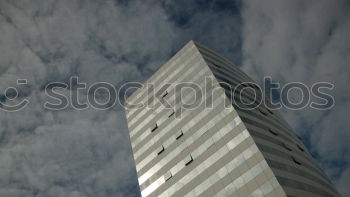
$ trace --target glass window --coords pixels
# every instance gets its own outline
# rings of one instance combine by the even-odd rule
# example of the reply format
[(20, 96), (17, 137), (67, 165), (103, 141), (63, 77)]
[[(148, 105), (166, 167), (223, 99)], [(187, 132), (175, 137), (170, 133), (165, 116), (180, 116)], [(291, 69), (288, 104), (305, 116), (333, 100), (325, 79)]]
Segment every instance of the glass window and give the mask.
[(166, 97), (168, 95), (168, 91), (165, 91), (162, 96), (162, 98)]
[(191, 153), (190, 155), (189, 155), (184, 159), (185, 165), (186, 166), (190, 164), (193, 160)]
[(303, 139), (299, 136), (297, 134), (297, 138), (301, 141), (303, 141)]
[(255, 89), (259, 89), (261, 88), (257, 85), (253, 83), (251, 84)]
[(247, 82), (247, 85), (252, 88), (255, 89), (255, 87), (253, 86), (251, 82)]
[(282, 141), (282, 145), (286, 150), (291, 151), (293, 150), (288, 146), (288, 145), (283, 142)]
[(213, 62), (211, 62), (215, 67), (220, 68), (221, 68), (221, 66)]
[(266, 108), (266, 109), (272, 116), (274, 114), (270, 109)]
[(160, 155), (164, 150), (164, 146), (162, 144), (157, 150), (157, 154)]
[(178, 140), (181, 136), (182, 138), (183, 134), (182, 130), (181, 130), (177, 132), (176, 135), (176, 140)]
[(168, 172), (164, 175), (164, 180), (167, 181), (172, 177), (172, 173), (170, 171)]
[(157, 123), (155, 123), (151, 128), (151, 132), (154, 132), (158, 127)]
[(273, 130), (270, 128), (268, 128), (269, 132), (276, 136), (278, 136), (278, 133)]
[(295, 157), (291, 156), (292, 159), (296, 164), (301, 165), (301, 162), (296, 159)]
[(267, 116), (267, 113), (262, 110), (263, 109), (258, 108), (259, 112), (264, 115)]
[(305, 151), (302, 147), (297, 144), (298, 149), (303, 152)]
[(168, 116), (169, 118), (175, 114), (175, 111), (173, 109), (169, 114)]

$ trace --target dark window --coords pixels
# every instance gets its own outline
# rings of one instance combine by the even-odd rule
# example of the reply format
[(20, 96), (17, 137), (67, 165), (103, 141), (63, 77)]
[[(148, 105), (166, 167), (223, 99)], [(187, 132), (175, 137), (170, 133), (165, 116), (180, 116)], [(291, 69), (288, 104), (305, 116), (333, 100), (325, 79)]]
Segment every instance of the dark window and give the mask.
[(282, 145), (286, 150), (291, 151), (293, 150), (288, 146), (288, 145), (283, 142), (282, 141)]
[(273, 130), (269, 128), (268, 127), (269, 132), (276, 136), (278, 136), (278, 133)]
[(185, 158), (184, 162), (185, 160), (185, 166), (190, 165), (188, 164), (192, 163), (193, 159), (191, 155), (189, 155)]
[(169, 118), (173, 116), (175, 113), (175, 111), (171, 111), (169, 115), (168, 116)]
[(301, 141), (303, 141), (303, 139), (299, 136), (296, 137)]
[(266, 108), (266, 109), (269, 113), (273, 115), (274, 114), (270, 109)]
[(213, 65), (218, 68), (221, 68), (221, 66), (217, 64), (212, 62)]
[(157, 154), (159, 155), (165, 150), (163, 145), (161, 145), (157, 150)]
[(262, 110), (263, 109), (258, 108), (258, 109), (260, 112), (262, 114), (266, 116), (267, 116), (267, 113)]
[(248, 82), (248, 85), (252, 88), (256, 90), (259, 90), (259, 87), (257, 85), (256, 86), (254, 82)]
[(296, 164), (301, 165), (301, 162), (296, 159), (295, 157), (291, 156), (292, 159)]
[(165, 97), (169, 94), (167, 93), (169, 92), (165, 91), (162, 96), (163, 99)]
[(258, 85), (257, 87), (257, 85), (253, 83), (252, 86), (256, 89), (260, 89)]
[(155, 125), (151, 128), (151, 132), (154, 132), (158, 127), (157, 123), (155, 123)]
[(177, 132), (176, 135), (176, 140), (178, 140), (181, 136), (182, 138), (183, 134), (182, 130), (181, 130)]
[(302, 147), (297, 144), (298, 149), (303, 152), (305, 151)]
[(167, 181), (172, 177), (172, 175), (170, 171), (168, 172), (164, 175), (164, 180)]

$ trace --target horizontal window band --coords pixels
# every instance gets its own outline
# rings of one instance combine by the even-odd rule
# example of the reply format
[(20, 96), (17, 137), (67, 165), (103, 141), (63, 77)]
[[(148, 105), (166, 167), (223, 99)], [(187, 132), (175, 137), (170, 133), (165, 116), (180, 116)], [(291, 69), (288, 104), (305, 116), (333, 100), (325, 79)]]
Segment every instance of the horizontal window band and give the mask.
[[(167, 171), (171, 171), (173, 175), (175, 175), (183, 169), (186, 167), (181, 163), (182, 159), (181, 160), (181, 155), (169, 154), (170, 158), (169, 158), (165, 160), (166, 162), (164, 166), (158, 166), (160, 165), (155, 166), (147, 172), (143, 174), (143, 175), (139, 177), (139, 182), (141, 190), (144, 188), (149, 187), (150, 184), (141, 184), (143, 183), (148, 179), (156, 180), (158, 175), (154, 174), (149, 174), (153, 172), (162, 174)], [(226, 133), (223, 138), (219, 138), (217, 142), (221, 149), (225, 149), (227, 144), (231, 149), (232, 149), (236, 148), (242, 142), (247, 138), (248, 138), (248, 134), (246, 130), (245, 130), (241, 132), (231, 139), (226, 136), (232, 135), (229, 133), (231, 130), (229, 124), (224, 127), (220, 129), (220, 131), (224, 131)], [(196, 158), (200, 158), (205, 156), (202, 154), (208, 154), (207, 148), (204, 148), (209, 146), (208, 142), (212, 139), (208, 138), (204, 143), (199, 144), (199, 146), (194, 149), (192, 149), (192, 156), (196, 155)], [(211, 151), (212, 152), (209, 157), (214, 157), (218, 156), (218, 155)], [(175, 156), (178, 157), (179, 161), (175, 161), (173, 160)], [(170, 162), (171, 163), (175, 163), (175, 166), (171, 166)], [(235, 140), (236, 140), (235, 143), (231, 143)], [(221, 135), (218, 132), (217, 135)], [(181, 148), (179, 152), (180, 154), (181, 152)], [(201, 160), (196, 160), (199, 161)]]
[(269, 159), (266, 159), (270, 167), (277, 169), (278, 169), (287, 173), (290, 173), (295, 174), (301, 177), (309, 179), (309, 180), (319, 184), (320, 186), (324, 186), (328, 188), (330, 190), (336, 193), (337, 191), (332, 187), (331, 186), (329, 182), (326, 182), (326, 181), (315, 176), (304, 170), (299, 169), (287, 164), (281, 163), (277, 161)]
[[(249, 118), (247, 118), (240, 116), (242, 120), (251, 131), (255, 130), (255, 129), (251, 127), (251, 125), (261, 129), (265, 131), (268, 131), (268, 127), (265, 126), (260, 123), (253, 121)], [(322, 169), (318, 166), (315, 163), (315, 162), (311, 156), (312, 155), (306, 154), (305, 154), (306, 152), (302, 154), (301, 153), (297, 155), (299, 155), (310, 162), (310, 163), (314, 164), (316, 169), (321, 173), (323, 173)], [(296, 144), (296, 145), (301, 142), (294, 139), (291, 139), (286, 136), (282, 135), (282, 133), (281, 133), (277, 136), (281, 138), (282, 138), (288, 142), (293, 143), (291, 144)]]
[(335, 195), (330, 193), (315, 187), (314, 186), (303, 183), (297, 182), (299, 181), (289, 179), (285, 177), (276, 176), (277, 179), (281, 185), (300, 190), (308, 191), (309, 192), (320, 195), (326, 197), (335, 197), (333, 196)]
[[(179, 192), (180, 191), (184, 188), (183, 187), (187, 185), (190, 186), (192, 181), (197, 178), (201, 174), (206, 172), (208, 173), (204, 167), (205, 163), (206, 162), (201, 162), (201, 163), (188, 173), (187, 172), (185, 177), (181, 177), (177, 182), (178, 184), (171, 185), (170, 187), (159, 188), (158, 191), (160, 197), (165, 196), (170, 196), (172, 195), (177, 191), (172, 188), (176, 188)], [(228, 165), (232, 166), (236, 166), (234, 167), (230, 167), (227, 172), (230, 172), (236, 169), (237, 169), (236, 165), (240, 166), (245, 162), (244, 158), (248, 159), (254, 156), (254, 154), (258, 151), (256, 148), (254, 152), (250, 151), (250, 147), (238, 155), (232, 160), (228, 163), (233, 163)], [(255, 166), (260, 166), (258, 167), (250, 169), (247, 168), (248, 171), (254, 171), (267, 168), (267, 165), (265, 161), (262, 161)], [(229, 153), (228, 153), (220, 157), (215, 160), (211, 160), (210, 162), (210, 166), (216, 166), (215, 164), (224, 158), (222, 157), (229, 156)], [(214, 173), (227, 165), (223, 164), (224, 166), (212, 172), (213, 173)], [(210, 157), (206, 159), (210, 161)], [(258, 165), (261, 163), (261, 166)], [(236, 184), (237, 186), (238, 188), (238, 184)], [(232, 164), (234, 163), (235, 165)], [(208, 177), (209, 178), (212, 176)]]
[[(225, 195), (217, 193), (218, 196), (236, 196), (237, 192), (256, 177), (262, 174), (265, 169), (267, 169), (267, 165), (265, 161), (261, 160), (253, 165), (254, 166), (244, 167), (244, 165), (247, 165), (247, 161), (252, 162), (255, 158), (257, 152), (248, 155), (244, 154), (247, 159), (245, 162), (239, 163), (239, 165), (235, 167), (225, 167), (231, 164), (230, 162), (215, 171), (211, 170), (209, 171), (213, 174), (208, 174), (208, 178), (194, 188), (192, 188), (196, 179), (189, 183), (189, 186), (185, 187), (178, 191), (180, 193), (186, 193), (185, 197), (192, 197), (191, 192), (196, 190), (196, 196), (202, 196), (207, 193), (210, 193), (210, 190), (215, 190), (222, 186), (229, 187), (234, 185), (236, 191), (231, 191), (230, 193)], [(183, 190), (188, 188), (192, 190), (183, 192)], [(230, 180), (231, 178), (231, 182), (226, 182), (228, 181), (220, 182), (223, 180)], [(200, 188), (205, 188), (204, 190), (200, 191)], [(244, 183), (239, 180), (243, 180), (246, 182)], [(224, 183), (229, 183), (226, 185), (222, 184)]]
[[(210, 116), (207, 115), (204, 119), (201, 120), (205, 122), (205, 125), (200, 122), (199, 122), (195, 125), (194, 125), (190, 128), (187, 129), (187, 131), (191, 131), (193, 127), (194, 128), (198, 126), (202, 125), (201, 128), (197, 129), (195, 133), (192, 133), (185, 138), (182, 143), (187, 144), (191, 143), (191, 141), (200, 140), (207, 130), (207, 127), (211, 128), (212, 127), (213, 127), (215, 123), (220, 124), (222, 124), (224, 121), (232, 119), (234, 115), (233, 113), (227, 113), (223, 118), (219, 112), (218, 114)], [(155, 158), (148, 156), (141, 162), (137, 162), (137, 169), (142, 169), (141, 170), (137, 170), (139, 174), (140, 173), (144, 173), (146, 171), (141, 168), (149, 169), (154, 165), (156, 160), (154, 160)], [(179, 146), (175, 144), (176, 139), (171, 142), (171, 138), (169, 138), (169, 149), (171, 149), (175, 148), (174, 151), (180, 148)], [(238, 125), (240, 120), (233, 119), (234, 120), (234, 124)], [(173, 152), (169, 152), (170, 156), (171, 157), (177, 156)], [(223, 126), (224, 127), (232, 123), (228, 123)], [(207, 123), (206, 119), (210, 119)], [(167, 141), (163, 143), (167, 144)], [(221, 129), (223, 128), (217, 128), (221, 130)], [(183, 133), (182, 130), (181, 133)]]
[[(240, 110), (236, 110), (241, 112), (240, 115), (242, 119), (242, 121), (260, 128), (264, 129), (268, 131), (269, 127), (270, 129), (272, 128), (268, 126), (271, 125), (281, 131), (280, 134), (277, 133), (277, 135), (280, 135), (283, 133), (283, 134), (288, 140), (293, 142), (297, 144), (298, 143), (300, 143), (291, 133), (281, 126), (278, 126), (270, 121), (266, 120), (266, 119), (255, 116), (254, 113), (250, 112), (247, 110), (244, 111)], [(248, 117), (247, 116), (247, 115), (251, 116), (259, 120), (264, 123), (261, 123)], [(271, 130), (270, 132), (276, 132), (272, 130)]]
[[(260, 143), (257, 143), (257, 144), (259, 148), (263, 152), (269, 153), (276, 156), (280, 157), (292, 162), (289, 156), (279, 150), (276, 149), (267, 145), (264, 145)], [(328, 178), (318, 170), (315, 166), (316, 165), (311, 165), (306, 163), (305, 162), (303, 166), (317, 174), (324, 178), (326, 180), (328, 180)]]
[[(249, 109), (251, 110), (245, 109), (243, 109), (238, 106), (234, 103), (232, 103), (235, 109), (240, 111), (243, 112), (248, 113), (252, 113), (257, 114), (253, 116), (257, 116), (259, 114), (255, 113), (254, 109)], [(286, 126), (283, 124), (285, 124), (282, 119), (275, 115), (271, 115), (270, 117), (269, 115), (269, 120), (267, 121), (271, 121), (272, 119), (276, 121), (281, 125)], [(240, 99), (239, 98), (236, 93), (234, 96), (235, 102), (240, 102), (236, 99)], [(227, 96), (230, 97), (231, 97), (231, 95)], [(227, 93), (227, 91), (224, 92)], [(257, 105), (257, 103), (254, 104)], [(268, 108), (265, 109), (268, 110)], [(264, 116), (261, 117), (264, 118)], [(232, 100), (231, 102), (233, 102)]]
[[(147, 132), (148, 137), (143, 139), (143, 141), (147, 143), (141, 145), (143, 146), (138, 149), (134, 148), (133, 148), (135, 160), (137, 164), (140, 160), (140, 159), (145, 157), (149, 154), (145, 155), (144, 153), (148, 150), (152, 150), (152, 148), (159, 140), (163, 141), (166, 139), (170, 139), (165, 136), (169, 136), (168, 132), (170, 132), (176, 129), (176, 125), (181, 126), (183, 128), (195, 121), (195, 119), (197, 119), (196, 121), (199, 121), (201, 117), (205, 117), (208, 114), (213, 111), (216, 112), (218, 106), (223, 107), (224, 107), (224, 100), (223, 96), (219, 93), (217, 93), (214, 99), (213, 108), (209, 110), (205, 107), (205, 103), (203, 103), (198, 109), (191, 111), (193, 110), (187, 110), (182, 113), (182, 117), (179, 121), (168, 124), (168, 125), (159, 129), (163, 129), (156, 136), (152, 136), (152, 139)], [(233, 110), (233, 108), (230, 109)]]
[[(170, 77), (166, 75), (170, 73), (174, 75), (177, 73), (182, 73), (179, 71), (183, 71), (191, 60), (199, 56), (198, 52), (195, 49), (195, 47), (191, 47), (187, 53), (183, 53), (180, 57), (173, 57), (176, 59), (183, 59), (187, 58), (188, 60), (178, 66), (174, 66), (178, 63), (176, 62), (172, 62), (174, 59), (169, 60), (165, 65), (168, 65), (166, 70), (162, 70), (160, 74), (155, 74), (148, 80), (145, 83), (159, 84), (161, 82), (166, 82), (171, 79), (170, 78)], [(144, 101), (145, 101), (145, 97), (147, 97), (148, 92), (145, 90), (140, 90), (140, 92), (136, 92), (135, 91), (136, 95), (132, 95), (133, 97), (129, 99), (128, 97), (128, 102), (134, 103), (138, 103)], [(135, 116), (137, 112), (138, 111), (134, 110), (127, 114), (127, 119), (132, 119), (134, 114)], [(169, 79), (165, 81), (164, 80), (164, 79)], [(169, 62), (171, 62), (170, 65), (169, 64), (168, 66)], [(176, 72), (172, 71), (176, 70)]]
[[(145, 113), (137, 122), (138, 125), (130, 132), (130, 137), (132, 141), (134, 141), (142, 134), (142, 130), (147, 123), (160, 116), (160, 114), (164, 108), (160, 102), (153, 107), (155, 108), (145, 109)], [(205, 81), (200, 78), (204, 78), (211, 75), (210, 74), (210, 73), (205, 70), (201, 70), (194, 78), (193, 80), (197, 80), (194, 82), (198, 84), (201, 88), (205, 87)], [(174, 91), (174, 94), (169, 95), (168, 103), (170, 103), (175, 102), (173, 108), (174, 109), (178, 108), (180, 103), (175, 101), (181, 101), (177, 98), (180, 98), (181, 94), (179, 93), (176, 94)], [(189, 92), (184, 99), (185, 100), (190, 99), (195, 96), (194, 92), (189, 90), (185, 90), (185, 94)], [(155, 113), (158, 115), (153, 115)]]
[(230, 72), (236, 73), (234, 72), (239, 72), (239, 74), (243, 77), (248, 79), (251, 80), (249, 76), (242, 71), (237, 68), (237, 66), (233, 65), (233, 64), (222, 57), (218, 55), (214, 52), (208, 50), (208, 49), (201, 47), (199, 47), (199, 51), (201, 52), (203, 57), (206, 61), (213, 62), (213, 61), (217, 62), (221, 65), (225, 65), (226, 66), (221, 66), (225, 69)]
[[(260, 169), (256, 166), (253, 167), (253, 170), (249, 171), (238, 178), (245, 180), (247, 179), (249, 181), (244, 183), (244, 187), (242, 187), (236, 188), (236, 185), (237, 179), (227, 185), (221, 190), (217, 193), (217, 196), (238, 196), (247, 189), (245, 188), (249, 188), (249, 190), (246, 196), (252, 197), (259, 196), (265, 196), (279, 186), (279, 184), (276, 178), (274, 177), (267, 179), (265, 173), (268, 169), (268, 167), (264, 165), (262, 169)], [(267, 193), (262, 194), (261, 191), (256, 194), (255, 193), (257, 189), (264, 189), (263, 191)], [(262, 180), (260, 179), (265, 179), (264, 183), (257, 184), (257, 179)], [(248, 173), (252, 174), (254, 178), (250, 178)], [(254, 194), (256, 195), (248, 195), (250, 191), (250, 194)], [(262, 162), (259, 164), (263, 163), (265, 162)], [(213, 189), (215, 188), (210, 188)]]
[[(205, 74), (206, 70), (201, 69), (201, 65), (200, 61), (196, 63), (189, 69), (188, 70), (185, 75), (181, 75), (180, 77), (175, 77), (174, 79), (175, 81), (171, 83), (169, 82), (167, 83), (171, 84), (174, 84), (179, 83), (182, 81), (191, 80), (189, 81), (200, 79), (199, 75), (200, 77), (204, 72)], [(131, 130), (130, 134), (131, 136), (135, 135), (135, 131), (132, 131), (135, 129), (135, 125), (139, 125), (139, 122), (136, 122), (142, 120), (146, 113), (150, 111), (152, 111), (152, 109), (147, 110), (147, 106), (143, 108), (137, 109), (138, 111), (137, 115), (135, 117), (131, 118), (128, 119), (128, 123)], [(150, 101), (154, 102), (154, 95), (152, 95), (149, 102), (141, 102), (144, 103), (151, 103)], [(194, 80), (192, 75), (196, 75), (195, 79), (194, 77)], [(158, 90), (154, 90), (154, 92), (160, 91)], [(162, 86), (158, 87), (160, 88), (164, 87)], [(168, 84), (166, 83), (164, 82), (164, 84)]]
[[(192, 54), (194, 55), (189, 55), (190, 57), (182, 64), (176, 68), (176, 66), (173, 66), (173, 71), (168, 73), (164, 73), (164, 74), (163, 78), (159, 81), (155, 82), (145, 82), (144, 84), (150, 83), (157, 87), (161, 84), (172, 83), (180, 82), (181, 76), (188, 67), (189, 65), (193, 65), (192, 61), (198, 61), (198, 64), (200, 64), (200, 60), (203, 59), (197, 54)], [(140, 98), (142, 99), (135, 101), (137, 102), (129, 101), (127, 102), (131, 103), (146, 103), (147, 101), (146, 99), (153, 99), (153, 95), (151, 98), (150, 92), (145, 89), (144, 96), (143, 94)], [(130, 120), (134, 119), (140, 111), (140, 109), (137, 109), (126, 119)], [(153, 91), (158, 92), (158, 88)]]
[[(208, 121), (207, 125), (205, 124), (199, 129), (194, 134), (193, 132), (191, 136), (187, 136), (183, 143), (186, 144), (191, 144), (188, 148), (192, 150), (192, 153), (196, 155), (200, 155), (202, 151), (206, 150), (203, 148), (211, 141), (214, 136), (218, 140), (223, 139), (215, 136), (224, 135), (232, 135), (227, 133), (232, 129), (238, 126), (240, 123), (239, 117), (236, 118), (224, 125), (216, 132), (212, 131), (210, 136), (205, 136), (208, 126), (212, 124)], [(145, 168), (138, 171), (139, 177), (139, 183), (140, 185), (152, 176), (151, 172), (158, 172), (162, 170), (169, 170), (172, 166), (166, 167), (171, 163), (176, 163), (180, 162), (173, 160), (180, 156), (181, 152), (188, 146), (179, 146), (175, 144), (175, 149), (169, 146), (170, 152), (162, 160), (157, 162), (158, 166), (150, 160), (144, 167)], [(212, 122), (215, 122), (221, 125), (221, 121), (224, 122), (232, 118), (233, 114), (229, 113), (223, 118), (219, 115), (213, 117)], [(201, 142), (206, 138), (208, 138), (203, 143), (199, 144), (197, 143)], [(212, 125), (209, 130), (213, 129), (215, 125)], [(164, 163), (164, 166), (160, 166), (158, 165)], [(192, 144), (191, 141), (198, 141)], [(213, 140), (212, 143), (216, 143)], [(198, 147), (195, 146), (198, 144)]]
[[(280, 140), (272, 138), (266, 135), (261, 132), (255, 131), (254, 129), (248, 128), (248, 129), (250, 133), (253, 137), (256, 137), (267, 142), (272, 143), (277, 145), (282, 146), (283, 142)], [(303, 154), (295, 153), (299, 156), (308, 161), (309, 163), (314, 164), (314, 161), (310, 160), (310, 158), (309, 158)], [(315, 167), (317, 167), (316, 165)]]
[[(155, 102), (158, 100), (153, 100), (156, 98), (153, 96), (151, 97), (154, 106), (150, 107), (146, 106), (138, 110), (140, 111), (137, 116), (132, 119), (128, 120), (128, 124), (131, 130), (130, 132), (130, 136), (132, 137), (137, 134), (138, 129), (137, 131), (138, 125), (140, 125), (144, 120), (146, 116), (147, 118), (149, 114), (153, 112), (158, 110), (158, 108), (162, 107), (162, 106), (161, 102)], [(206, 75), (210, 75), (210, 71), (207, 69), (203, 69), (198, 66), (200, 66), (200, 62), (198, 62), (190, 69), (188, 74), (186, 75), (181, 76), (180, 79), (176, 79), (178, 80), (187, 81), (191, 81), (195, 83), (197, 83), (201, 82)], [(166, 100), (169, 103), (173, 102), (175, 97), (177, 98), (180, 94), (174, 95), (177, 93), (174, 91), (170, 91), (168, 95)], [(181, 83), (179, 82), (175, 82), (172, 84)], [(171, 86), (167, 88), (172, 88)]]
[[(145, 167), (148, 163), (154, 159), (152, 155), (151, 154), (152, 147), (154, 147), (159, 143), (161, 142), (168, 147), (170, 147), (176, 143), (176, 138), (173, 137), (173, 132), (170, 132), (175, 130), (177, 129), (175, 128), (168, 133), (167, 132), (161, 140), (157, 140), (157, 144), (151, 144), (151, 146), (147, 152), (147, 155), (143, 154), (142, 160), (137, 158), (136, 160), (135, 158), (136, 163), (136, 167), (138, 172), (142, 171), (138, 169), (141, 169)], [(190, 127), (186, 128), (186, 131), (191, 131), (193, 127), (194, 128), (200, 126), (202, 123), (202, 126), (196, 132), (196, 133), (203, 132), (203, 128), (205, 128), (206, 124), (213, 124), (213, 119), (218, 119), (216, 118), (220, 115), (219, 111), (210, 111), (211, 113), (204, 114), (202, 118), (198, 118), (199, 121), (195, 124)], [(181, 130), (183, 134), (184, 132), (184, 127), (181, 127)], [(186, 137), (188, 138), (193, 137), (193, 133), (191, 136)], [(149, 158), (153, 158), (150, 161)], [(182, 143), (187, 143), (186, 141)], [(207, 121), (209, 122), (204, 122)]]
[[(147, 141), (148, 140), (144, 140), (148, 137), (149, 134), (140, 132), (147, 126), (145, 126), (141, 127), (143, 125), (141, 125), (139, 131), (140, 135), (136, 135), (132, 137), (131, 138), (132, 143), (133, 147), (132, 147), (134, 152), (137, 152), (143, 144), (143, 141)], [(168, 118), (164, 117), (164, 113), (166, 113), (158, 110), (165, 110), (161, 108), (157, 108), (156, 111), (157, 115), (153, 117), (152, 115), (145, 119), (141, 124), (156, 120), (158, 121), (160, 125), (164, 124), (167, 122)], [(189, 100), (195, 97), (195, 93), (193, 92), (189, 93), (191, 94), (185, 95), (187, 96), (183, 99), (185, 100)], [(173, 108), (177, 109), (179, 107), (177, 103)], [(183, 119), (186, 112), (185, 111), (181, 114), (182, 116)], [(204, 103), (202, 103), (199, 107), (203, 106)], [(204, 82), (200, 85), (204, 86)], [(210, 95), (209, 95), (205, 98), (207, 99)], [(217, 96), (217, 93), (216, 95), (213, 96)]]

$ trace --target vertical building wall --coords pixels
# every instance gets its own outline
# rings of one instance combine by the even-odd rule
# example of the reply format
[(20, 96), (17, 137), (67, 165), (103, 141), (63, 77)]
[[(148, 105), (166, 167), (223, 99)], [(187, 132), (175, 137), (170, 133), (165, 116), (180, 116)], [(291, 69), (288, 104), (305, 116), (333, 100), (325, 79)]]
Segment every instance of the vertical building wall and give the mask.
[[(239, 98), (240, 90), (246, 87), (257, 89), (256, 85), (252, 84), (238, 85), (245, 82), (253, 82), (248, 76), (235, 66), (225, 59), (209, 49), (198, 44), (195, 44), (215, 76), (225, 90), (226, 94), (230, 99), (235, 109), (244, 123), (250, 134), (253, 138), (259, 149), (263, 154), (277, 179), (282, 186), (287, 195), (292, 196), (338, 196), (340, 195), (324, 173), (319, 167), (300, 139), (291, 129), (283, 119), (276, 111), (268, 109), (265, 105), (258, 105), (256, 104), (257, 108), (249, 110), (244, 108), (245, 106)], [(248, 103), (254, 100), (255, 94), (245, 90), (242, 93), (243, 101)], [(270, 101), (259, 93), (256, 97), (269, 103)], [(232, 91), (226, 84), (230, 85), (230, 87), (237, 87), (236, 91)]]
[[(250, 111), (237, 108), (230, 99), (230, 93), (227, 87), (220, 86), (218, 82), (226, 82), (232, 85), (251, 80), (248, 76), (225, 60), (211, 51), (191, 41), (153, 75), (146, 83), (152, 84), (154, 88), (153, 92), (146, 88), (141, 88), (128, 98), (127, 103), (146, 103), (151, 104), (141, 108), (127, 110), (126, 114), (139, 183), (142, 196), (287, 196), (321, 196), (338, 195), (331, 184), (312, 159), (299, 139), (290, 131), (277, 113), (263, 108)], [(175, 86), (183, 82), (189, 82), (197, 84), (203, 90), (208, 91), (203, 96), (203, 101), (193, 109), (183, 109), (179, 99), (182, 94), (182, 102), (189, 103), (194, 102), (196, 93), (186, 87), (181, 93), (175, 90)], [(164, 100), (170, 104), (170, 109), (163, 105)], [(214, 84), (208, 84), (207, 76), (211, 78)], [(212, 100), (212, 107), (205, 106), (208, 102)], [(171, 84), (168, 88), (165, 84)], [(247, 93), (246, 97), (252, 96)]]

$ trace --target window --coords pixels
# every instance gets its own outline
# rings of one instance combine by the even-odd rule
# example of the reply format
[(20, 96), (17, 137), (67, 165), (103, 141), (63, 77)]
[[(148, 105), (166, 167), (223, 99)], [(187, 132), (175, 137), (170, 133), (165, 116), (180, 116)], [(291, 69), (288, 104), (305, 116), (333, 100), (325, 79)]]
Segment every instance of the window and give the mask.
[(157, 147), (156, 153), (157, 151), (157, 155), (159, 155), (165, 150), (163, 145), (161, 145), (158, 149)]
[(292, 160), (298, 165), (301, 165), (301, 162), (296, 159), (295, 157), (291, 156)]
[(189, 155), (184, 159), (185, 165), (186, 166), (190, 164), (193, 160), (192, 156), (190, 155), (192, 154)]
[(171, 178), (172, 178), (172, 174), (169, 170), (164, 176), (164, 180), (167, 181)]
[(173, 110), (169, 113), (168, 118), (169, 118), (175, 114), (175, 111)]
[(162, 96), (163, 99), (165, 97), (169, 94), (167, 93), (169, 92), (165, 91)]
[(154, 132), (158, 127), (157, 123), (156, 122), (152, 128), (151, 126), (151, 132)]
[(278, 133), (273, 130), (269, 128), (268, 127), (269, 132), (274, 135), (277, 136), (278, 136)]
[(266, 109), (272, 116), (274, 114), (270, 109), (266, 108)]
[(297, 144), (298, 149), (303, 152), (305, 151), (302, 147)]
[(291, 151), (293, 150), (288, 146), (288, 145), (283, 142), (282, 141), (282, 145), (286, 150)]
[(258, 86), (254, 83), (252, 83), (252, 85), (254, 88), (259, 90), (260, 89), (259, 86)]
[(178, 140), (181, 136), (182, 138), (183, 134), (182, 130), (181, 130), (177, 132), (176, 135), (176, 140)]
[(267, 113), (262, 110), (263, 109), (258, 108), (258, 109), (260, 112), (262, 114), (266, 116), (267, 116)]
[(299, 136), (297, 134), (297, 138), (301, 141), (303, 141), (303, 139)]
[(221, 66), (216, 64), (212, 62), (213, 65), (218, 68), (221, 68)]
[(247, 82), (248, 86), (254, 89), (254, 86), (252, 86), (251, 82)]
[(254, 82), (246, 82), (249, 84), (247, 85), (256, 90), (259, 90), (259, 87), (257, 85), (256, 86)]

